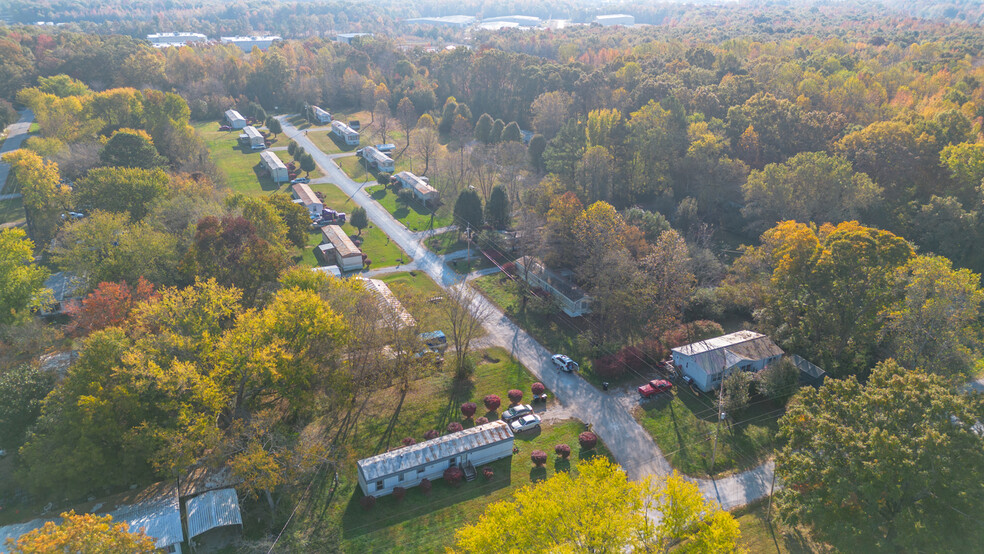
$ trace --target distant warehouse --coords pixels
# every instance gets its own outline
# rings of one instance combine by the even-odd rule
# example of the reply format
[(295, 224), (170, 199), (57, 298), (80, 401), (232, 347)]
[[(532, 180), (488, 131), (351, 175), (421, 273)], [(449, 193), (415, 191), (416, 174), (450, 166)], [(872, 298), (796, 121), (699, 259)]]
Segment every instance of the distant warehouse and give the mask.
[(635, 24), (634, 16), (625, 14), (611, 14), (607, 15), (599, 15), (594, 18), (594, 23), (597, 23), (603, 26), (613, 26), (615, 25), (630, 26)]
[(147, 35), (147, 39), (153, 47), (163, 48), (171, 46), (181, 46), (187, 44), (208, 42), (205, 34), (186, 32), (171, 32), (169, 33), (160, 33)]
[(221, 42), (234, 44), (240, 47), (244, 52), (249, 53), (255, 47), (265, 51), (274, 42), (282, 38), (276, 35), (268, 35), (266, 36), (243, 36), (221, 37)]
[(275, 183), (280, 183), (288, 181), (289, 177), (287, 168), (281, 159), (272, 151), (266, 150), (260, 153), (262, 167), (267, 170)]

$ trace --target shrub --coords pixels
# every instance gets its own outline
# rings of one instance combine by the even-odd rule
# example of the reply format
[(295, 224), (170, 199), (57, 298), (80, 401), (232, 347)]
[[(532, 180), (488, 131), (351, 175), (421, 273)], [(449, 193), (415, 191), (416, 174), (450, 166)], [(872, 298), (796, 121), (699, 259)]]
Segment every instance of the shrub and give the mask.
[(512, 404), (517, 404), (522, 400), (523, 396), (523, 392), (517, 389), (513, 389), (508, 391), (507, 396)]
[(571, 453), (571, 449), (569, 445), (565, 444), (559, 444), (555, 446), (555, 451), (556, 455), (564, 459), (568, 459)]
[(532, 394), (536, 396), (542, 395), (546, 389), (543, 384), (539, 382), (532, 383), (531, 390)]
[(516, 269), (516, 264), (513, 262), (509, 262), (501, 266), (504, 272), (510, 275), (515, 275), (517, 270)]
[(485, 466), (482, 470), (483, 477), (488, 481), (490, 481), (494, 476), (494, 471), (492, 467), (490, 466)]
[(458, 432), (463, 430), (463, 427), (461, 423), (457, 422), (452, 422), (447, 425), (447, 431), (450, 433)]
[(393, 494), (394, 498), (398, 501), (402, 500), (406, 494), (406, 489), (403, 487), (394, 487)]
[(579, 434), (578, 439), (580, 445), (583, 450), (590, 450), (595, 448), (597, 444), (597, 437), (594, 433), (589, 431), (586, 431)]
[(654, 365), (670, 356), (669, 350), (657, 339), (651, 338), (643, 341), (636, 346), (640, 352), (645, 363), (649, 365)]
[(416, 444), (416, 440), (414, 438), (410, 437), (405, 437), (401, 442), (403, 446), (410, 446)]
[(456, 486), (461, 483), (464, 478), (464, 474), (463, 470), (456, 466), (454, 467), (450, 467), (444, 471), (443, 478), (449, 485)]
[(723, 328), (717, 323), (713, 321), (701, 320), (681, 325), (664, 333), (661, 339), (665, 346), (670, 349), (695, 342), (719, 336), (724, 334)]
[(402, 189), (397, 192), (397, 198), (400, 203), (405, 204), (410, 204), (414, 199), (413, 192), (409, 189)]
[(494, 411), (498, 409), (501, 404), (501, 400), (499, 396), (491, 394), (484, 397), (483, 401), (484, 405), (488, 411)]
[(483, 416), (478, 418), (475, 420), (476, 425), (481, 425), (489, 423), (489, 419)]
[(391, 175), (386, 172), (380, 172), (377, 176), (377, 183), (381, 185), (386, 185), (390, 184), (391, 179)]
[(359, 499), (360, 504), (365, 510), (369, 510), (375, 505), (376, 501), (376, 497), (371, 495), (363, 497)]
[(440, 433), (436, 430), (430, 430), (426, 432), (425, 431), (424, 438), (426, 440), (431, 440), (438, 437)]
[(534, 450), (531, 454), (531, 461), (538, 467), (543, 466), (547, 461), (547, 455), (544, 451), (540, 450)]
[(593, 367), (595, 372), (602, 377), (611, 378), (618, 378), (629, 370), (636, 372), (643, 372), (646, 366), (643, 352), (638, 348), (634, 346), (626, 346), (615, 353), (598, 359), (594, 362)]
[(461, 405), (461, 411), (463, 415), (467, 418), (471, 418), (476, 413), (477, 409), (477, 404), (470, 402), (468, 402)]
[(425, 478), (420, 482), (419, 486), (423, 494), (427, 495), (431, 491), (433, 486), (430, 480)]

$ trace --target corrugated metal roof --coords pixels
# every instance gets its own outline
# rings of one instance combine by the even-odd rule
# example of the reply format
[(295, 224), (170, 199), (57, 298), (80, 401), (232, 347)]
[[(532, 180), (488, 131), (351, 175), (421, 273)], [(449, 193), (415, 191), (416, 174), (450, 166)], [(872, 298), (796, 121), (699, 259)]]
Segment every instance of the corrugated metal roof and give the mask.
[(127, 523), (131, 532), (142, 531), (155, 540), (155, 547), (163, 548), (183, 541), (183, 534), (177, 486), (161, 483), (149, 488), (137, 498), (136, 502), (119, 506), (110, 513), (114, 521)]
[(762, 334), (747, 330), (744, 330), (693, 343), (687, 345), (672, 349), (688, 356), (693, 356), (703, 352), (707, 352), (723, 348), (747, 341), (759, 338), (764, 337)]
[(347, 257), (357, 255), (361, 255), (361, 251), (344, 232), (340, 226), (334, 225), (329, 225), (321, 228), (324, 239), (333, 245), (342, 257)]
[(9, 551), (7, 545), (7, 540), (12, 539), (15, 541), (25, 534), (41, 527), (48, 521), (58, 521), (56, 520), (35, 519), (28, 522), (8, 525), (0, 527), (0, 553), (5, 554)]
[(387, 155), (381, 152), (373, 146), (366, 146), (363, 150), (363, 156), (367, 159), (376, 162), (377, 164), (388, 163), (393, 163), (393, 160)]
[(230, 121), (246, 120), (238, 111), (230, 109), (225, 112), (225, 117)]
[(243, 128), (243, 132), (250, 138), (263, 138), (262, 134), (252, 125), (249, 125)]
[(358, 461), (359, 469), (366, 481), (374, 481), (463, 453), (482, 447), (514, 439), (508, 424), (502, 421), (495, 421), (381, 454)]
[(385, 302), (392, 312), (398, 319), (397, 325), (400, 327), (407, 326), (415, 326), (416, 322), (412, 315), (405, 309), (401, 302), (397, 299), (388, 286), (384, 281), (377, 279), (371, 279), (361, 278), (368, 289), (377, 295)]
[(322, 203), (308, 185), (303, 183), (292, 185), (292, 190), (296, 197), (302, 201), (305, 206), (308, 206)]
[(770, 338), (761, 334), (745, 330), (672, 349), (673, 352), (694, 358), (695, 362), (709, 375), (714, 375), (740, 364), (745, 361), (755, 361), (783, 355), (784, 351), (772, 342)]
[(236, 492), (234, 488), (227, 488), (207, 492), (190, 499), (185, 502), (187, 517), (189, 539), (193, 538), (214, 528), (232, 525), (242, 525), (242, 520)]
[(285, 169), (286, 167), (282, 160), (273, 152), (268, 150), (264, 150), (261, 154), (261, 158), (264, 163), (268, 168)]
[(340, 133), (347, 134), (358, 134), (358, 132), (353, 129), (345, 123), (339, 120), (333, 120), (332, 123), (332, 128)]
[(313, 110), (315, 114), (320, 116), (321, 115), (330, 116), (330, 113), (318, 106), (313, 106)]

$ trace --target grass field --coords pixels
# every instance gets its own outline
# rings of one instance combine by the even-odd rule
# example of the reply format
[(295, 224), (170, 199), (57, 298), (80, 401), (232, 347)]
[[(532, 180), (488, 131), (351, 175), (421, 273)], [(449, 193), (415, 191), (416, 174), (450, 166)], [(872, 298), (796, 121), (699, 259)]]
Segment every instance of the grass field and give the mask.
[(412, 231), (419, 231), (443, 227), (448, 225), (452, 222), (451, 207), (447, 205), (442, 205), (436, 210), (432, 210), (414, 198), (408, 205), (400, 201), (397, 194), (390, 189), (379, 184), (366, 189), (370, 196), (389, 212), (399, 221)]
[[(371, 169), (367, 172), (361, 158), (354, 156), (350, 156), (334, 160), (343, 171), (351, 178), (356, 181), (364, 181), (375, 182), (378, 172)], [(409, 156), (402, 156), (395, 159), (394, 169), (393, 174), (403, 171), (411, 171), (411, 164)]]
[[(776, 521), (770, 522), (768, 517), (768, 498), (735, 511), (733, 514), (739, 522), (741, 533), (740, 543), (749, 552), (755, 554), (816, 554), (832, 552), (831, 548), (813, 541), (807, 533), (799, 529), (789, 528)], [(773, 519), (777, 513), (773, 511)]]
[[(696, 397), (687, 389), (676, 387), (673, 392), (645, 401), (634, 415), (639, 422), (655, 440), (674, 468), (688, 475), (703, 476), (710, 474), (714, 434), (716, 425), (714, 400), (708, 396)], [(714, 468), (714, 475), (728, 473), (756, 466), (772, 454), (778, 426), (777, 420), (783, 414), (783, 407), (754, 396), (748, 407), (720, 425)]]
[[(580, 453), (576, 436), (586, 428), (584, 424), (570, 420), (543, 425), (541, 429), (516, 436), (517, 455), (491, 464), (496, 474), (490, 482), (481, 478), (453, 487), (437, 479), (429, 496), (422, 494), (418, 488), (411, 488), (401, 502), (391, 496), (380, 498), (370, 511), (363, 510), (358, 502), (362, 495), (351, 466), (339, 479), (339, 485), (332, 498), (328, 486), (314, 491), (311, 504), (304, 507), (302, 519), (292, 526), (296, 532), (327, 532), (338, 538), (341, 550), (349, 552), (378, 552), (400, 550), (415, 552), (442, 551), (453, 542), (455, 531), (463, 525), (473, 522), (490, 502), (505, 499), (516, 489), (560, 471), (576, 471), (581, 455), (608, 455), (602, 444), (592, 453)], [(480, 405), (476, 417), (486, 415), (480, 399), (489, 393), (503, 397), (511, 387), (528, 393), (534, 378), (502, 349), (492, 349), (482, 353), (471, 379), (455, 384), (443, 372), (418, 381), (400, 406), (398, 393), (393, 389), (382, 391), (363, 410), (354, 435), (349, 438), (353, 459), (372, 455), (398, 445), (404, 437), (420, 438), (429, 429), (443, 430), (450, 421), (461, 421), (459, 405), (470, 400)], [(550, 457), (545, 468), (535, 468), (530, 459), (530, 452), (536, 449), (544, 450)], [(557, 459), (552, 449), (561, 442), (572, 447), (571, 459), (565, 462)]]
[(25, 222), (26, 216), (23, 207), (23, 203), (21, 198), (0, 201), (0, 224), (19, 224)]
[(457, 230), (451, 230), (430, 237), (425, 240), (425, 246), (434, 253), (441, 255), (465, 249), (467, 246), (466, 242), (461, 238), (463, 233)]

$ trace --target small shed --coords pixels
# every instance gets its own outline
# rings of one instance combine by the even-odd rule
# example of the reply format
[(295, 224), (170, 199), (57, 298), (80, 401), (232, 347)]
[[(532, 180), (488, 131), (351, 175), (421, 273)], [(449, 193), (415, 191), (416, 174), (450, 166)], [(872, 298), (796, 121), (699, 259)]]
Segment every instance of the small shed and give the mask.
[(337, 264), (342, 271), (350, 271), (362, 269), (363, 265), (363, 253), (352, 241), (350, 237), (344, 232), (340, 226), (334, 225), (328, 225), (322, 228), (323, 240), (323, 244), (331, 244)]
[(332, 133), (346, 144), (354, 146), (359, 144), (360, 140), (359, 132), (355, 130), (344, 122), (337, 120), (332, 120)]
[(275, 183), (280, 183), (288, 181), (289, 177), (288, 171), (286, 166), (276, 153), (266, 150), (260, 153), (261, 159), (261, 164), (269, 173)]
[(807, 360), (796, 354), (789, 355), (790, 360), (799, 370), (799, 381), (800, 385), (805, 386), (809, 385), (818, 388), (822, 386), (827, 375), (824, 370)]
[(324, 124), (332, 122), (332, 115), (327, 111), (318, 106), (312, 106), (312, 110), (314, 115), (316, 119), (320, 124)]
[(514, 436), (508, 424), (503, 421), (495, 421), (394, 450), (358, 461), (358, 475), (360, 487), (365, 495), (382, 496), (392, 493), (394, 488), (415, 486), (425, 479), (433, 480), (441, 477), (447, 468), (459, 466), (466, 470), (510, 456), (513, 448)]
[(230, 109), (225, 112), (225, 118), (229, 124), (232, 129), (242, 129), (247, 126), (247, 122), (245, 118), (236, 110)]
[(309, 215), (313, 218), (321, 216), (324, 206), (322, 202), (307, 184), (303, 183), (292, 185), (292, 196), (308, 209)]
[(341, 278), (342, 274), (340, 270), (337, 265), (325, 265), (327, 266), (316, 267), (312, 268), (312, 272), (313, 271), (324, 273), (330, 275), (337, 278)]
[(154, 539), (156, 547), (167, 552), (181, 552), (181, 544), (184, 538), (177, 487), (172, 484), (161, 482), (146, 488), (132, 498), (125, 499), (125, 504), (118, 505), (110, 514), (115, 522), (125, 522), (132, 533), (139, 530)]
[(187, 517), (188, 538), (191, 545), (196, 549), (204, 546), (209, 549), (224, 547), (240, 536), (242, 529), (242, 519), (237, 494), (234, 488), (225, 488), (206, 492), (185, 501), (185, 506)]

